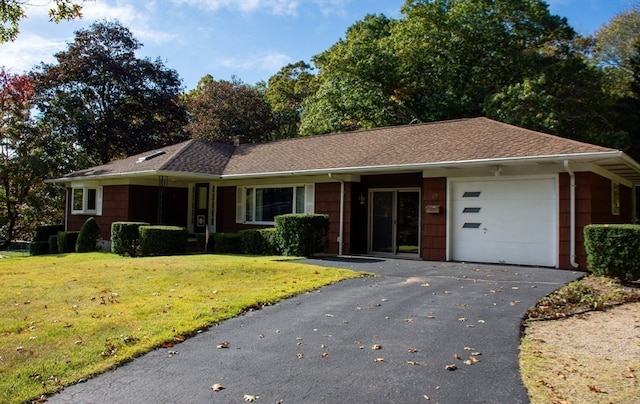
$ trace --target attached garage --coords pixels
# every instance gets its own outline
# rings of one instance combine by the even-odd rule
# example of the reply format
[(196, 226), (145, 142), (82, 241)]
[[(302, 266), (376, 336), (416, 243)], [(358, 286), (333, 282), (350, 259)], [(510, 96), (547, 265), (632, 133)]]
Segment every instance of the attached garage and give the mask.
[(558, 229), (558, 196), (557, 176), (550, 177), (503, 178), (450, 180), (450, 200), (449, 256), (451, 260), (462, 261), (546, 266), (557, 267), (558, 247), (557, 235)]

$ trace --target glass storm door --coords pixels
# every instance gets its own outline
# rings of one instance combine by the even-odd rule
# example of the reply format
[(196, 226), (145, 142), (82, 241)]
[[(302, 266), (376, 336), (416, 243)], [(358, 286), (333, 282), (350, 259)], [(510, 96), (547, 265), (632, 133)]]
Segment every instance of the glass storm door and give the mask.
[(382, 254), (406, 254), (419, 255), (420, 198), (420, 192), (416, 190), (397, 190), (372, 190), (370, 196), (370, 252)]

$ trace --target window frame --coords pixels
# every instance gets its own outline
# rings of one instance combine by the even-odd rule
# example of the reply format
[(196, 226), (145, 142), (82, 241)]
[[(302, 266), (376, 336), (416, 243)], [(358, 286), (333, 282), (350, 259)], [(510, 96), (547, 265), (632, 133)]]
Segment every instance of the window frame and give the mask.
[[(292, 194), (291, 199), (291, 213), (305, 213), (310, 214), (314, 213), (314, 198), (315, 188), (314, 184), (277, 184), (273, 185), (253, 185), (237, 187), (236, 212), (236, 223), (263, 225), (273, 225), (275, 221), (261, 220), (256, 220), (256, 215), (258, 211), (257, 203), (259, 198), (257, 198), (258, 190), (263, 189), (290, 189)], [(298, 189), (303, 188), (301, 193), (304, 199), (301, 203), (298, 199), (299, 197)], [(299, 212), (300, 207), (304, 210)]]
[(614, 216), (620, 216), (620, 207), (621, 202), (620, 195), (620, 183), (613, 181), (611, 181), (611, 214)]
[[(86, 215), (88, 214), (102, 216), (102, 196), (103, 190), (101, 186), (90, 186), (78, 184), (71, 187), (71, 198), (70, 204), (71, 210), (71, 214), (76, 215)], [(81, 199), (81, 209), (76, 209), (78, 194)], [(94, 206), (90, 207), (90, 202), (93, 202)], [(93, 192), (93, 197), (89, 196)]]

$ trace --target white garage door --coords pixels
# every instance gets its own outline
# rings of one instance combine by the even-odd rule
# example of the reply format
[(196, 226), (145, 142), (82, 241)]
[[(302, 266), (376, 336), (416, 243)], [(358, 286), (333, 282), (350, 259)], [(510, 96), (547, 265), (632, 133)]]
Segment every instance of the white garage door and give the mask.
[(548, 266), (555, 267), (557, 263), (557, 188), (555, 178), (539, 178), (535, 179), (505, 180), (500, 179), (479, 181), (451, 181), (451, 203), (450, 256), (452, 260), (480, 262)]

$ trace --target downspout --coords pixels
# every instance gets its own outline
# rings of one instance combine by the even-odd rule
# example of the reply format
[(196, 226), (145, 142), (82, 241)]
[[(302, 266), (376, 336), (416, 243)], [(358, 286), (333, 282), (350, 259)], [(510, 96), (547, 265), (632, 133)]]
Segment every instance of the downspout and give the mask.
[[(336, 178), (340, 183), (340, 200), (339, 221), (339, 225), (338, 256), (343, 256), (343, 245), (344, 223), (344, 194), (345, 184), (343, 179)], [(333, 178), (332, 173), (328, 173), (329, 178)]]
[(570, 167), (568, 160), (564, 160), (564, 167), (570, 177), (570, 213), (570, 263), (574, 268), (578, 268), (580, 266), (576, 261), (576, 239), (575, 235), (576, 227), (575, 219), (576, 213), (575, 211), (576, 207), (576, 197), (575, 190), (576, 186), (575, 179), (575, 174)]

